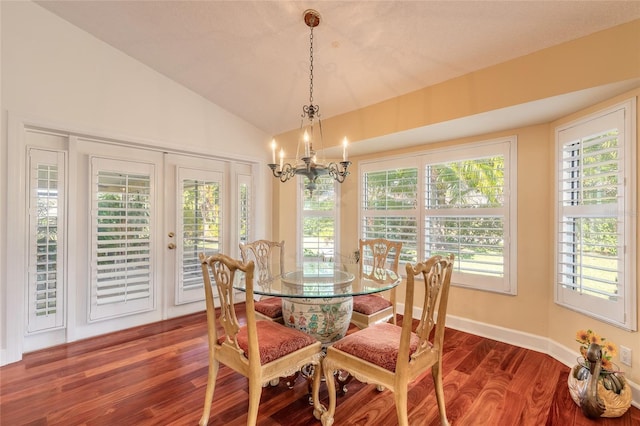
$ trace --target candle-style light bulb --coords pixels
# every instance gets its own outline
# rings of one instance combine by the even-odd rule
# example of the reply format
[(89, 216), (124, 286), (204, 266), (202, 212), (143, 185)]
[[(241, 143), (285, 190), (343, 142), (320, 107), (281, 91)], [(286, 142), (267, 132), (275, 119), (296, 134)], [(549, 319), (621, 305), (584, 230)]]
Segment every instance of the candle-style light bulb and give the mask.
[(276, 164), (276, 143), (275, 139), (272, 139), (271, 143), (272, 153), (272, 164)]
[[(280, 160), (280, 170), (284, 169), (283, 168), (284, 152), (283, 148), (281, 148), (280, 151), (280, 156), (279, 154)], [(275, 159), (274, 162), (275, 164)]]
[(343, 161), (345, 161), (346, 162), (348, 157), (347, 155), (347, 151), (348, 141), (346, 137), (344, 137), (343, 142)]
[(306, 129), (304, 132), (303, 138), (304, 142), (305, 157), (309, 157), (310, 153), (309, 140), (309, 135)]

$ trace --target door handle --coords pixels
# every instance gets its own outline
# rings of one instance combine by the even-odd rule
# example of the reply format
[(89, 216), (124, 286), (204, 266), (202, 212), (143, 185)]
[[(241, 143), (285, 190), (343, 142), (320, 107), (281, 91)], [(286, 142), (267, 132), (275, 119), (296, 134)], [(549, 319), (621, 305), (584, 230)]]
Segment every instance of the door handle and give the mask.
[(170, 249), (172, 249), (172, 250), (176, 248), (174, 247), (176, 247), (174, 243), (169, 243), (167, 247)]

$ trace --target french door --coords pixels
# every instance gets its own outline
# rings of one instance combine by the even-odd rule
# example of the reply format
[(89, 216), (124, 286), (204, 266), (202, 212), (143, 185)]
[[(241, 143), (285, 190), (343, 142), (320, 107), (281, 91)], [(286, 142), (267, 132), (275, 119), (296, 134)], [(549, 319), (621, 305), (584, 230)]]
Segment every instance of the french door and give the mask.
[(168, 316), (174, 316), (190, 312), (196, 309), (203, 309), (204, 291), (199, 256), (200, 252), (209, 255), (223, 251), (230, 236), (226, 235), (226, 222), (230, 219), (228, 189), (229, 163), (222, 161), (198, 158), (174, 154), (165, 154), (166, 179), (165, 183), (166, 193), (172, 197), (165, 204), (165, 213), (166, 223), (164, 236), (165, 242), (165, 297)]
[(209, 255), (221, 252), (239, 258), (239, 243), (247, 243), (252, 237), (254, 225), (253, 212), (253, 171), (254, 165), (243, 163), (174, 154), (165, 154), (165, 192), (168, 196), (165, 205), (164, 255), (165, 259), (165, 299), (167, 316), (172, 317), (205, 309), (203, 282), (199, 254)]

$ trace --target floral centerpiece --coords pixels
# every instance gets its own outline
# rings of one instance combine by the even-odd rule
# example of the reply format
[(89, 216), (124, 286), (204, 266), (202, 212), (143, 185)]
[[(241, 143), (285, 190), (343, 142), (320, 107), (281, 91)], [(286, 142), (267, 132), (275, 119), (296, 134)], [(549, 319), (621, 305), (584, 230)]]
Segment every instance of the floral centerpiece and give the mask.
[(612, 362), (612, 358), (617, 355), (617, 348), (615, 344), (591, 330), (579, 330), (576, 335), (576, 340), (579, 344), (580, 355), (577, 359), (578, 364), (572, 368), (568, 378), (568, 384), (571, 397), (587, 417), (593, 418), (598, 417), (617, 417), (623, 415), (631, 405), (631, 391), (624, 378), (616, 365)]
[(578, 363), (589, 369), (589, 362), (587, 359), (587, 351), (590, 344), (594, 343), (600, 345), (601, 349), (601, 377), (611, 374), (614, 370), (618, 370), (617, 366), (613, 365), (612, 358), (617, 355), (617, 346), (612, 342), (601, 336), (589, 329), (587, 330), (579, 330), (576, 335), (576, 341), (581, 344), (579, 348), (582, 360), (578, 357)]

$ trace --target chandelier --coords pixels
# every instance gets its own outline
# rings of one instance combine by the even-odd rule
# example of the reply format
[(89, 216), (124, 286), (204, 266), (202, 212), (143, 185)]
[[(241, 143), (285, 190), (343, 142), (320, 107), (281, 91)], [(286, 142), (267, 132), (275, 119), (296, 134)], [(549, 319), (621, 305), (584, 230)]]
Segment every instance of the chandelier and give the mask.
[(321, 120), (318, 105), (313, 105), (313, 29), (320, 24), (320, 16), (317, 11), (310, 9), (305, 11), (303, 15), (305, 24), (310, 28), (310, 78), (309, 105), (304, 105), (302, 109), (301, 121), (296, 158), (300, 153), (300, 147), (303, 146), (301, 159), (294, 164), (284, 163), (284, 151), (281, 147), (279, 154), (279, 164), (276, 163), (276, 150), (277, 146), (275, 140), (271, 141), (272, 155), (272, 163), (268, 164), (273, 173), (274, 177), (279, 178), (280, 182), (285, 182), (297, 175), (305, 176), (307, 180), (305, 187), (311, 195), (317, 187), (317, 177), (328, 174), (341, 184), (349, 173), (347, 169), (351, 163), (347, 158), (347, 148), (348, 142), (345, 136), (343, 142), (342, 161), (326, 163), (318, 162), (317, 156), (314, 146), (314, 142), (319, 142), (321, 151), (324, 151)]

